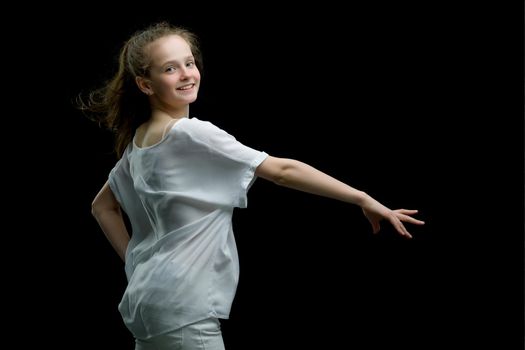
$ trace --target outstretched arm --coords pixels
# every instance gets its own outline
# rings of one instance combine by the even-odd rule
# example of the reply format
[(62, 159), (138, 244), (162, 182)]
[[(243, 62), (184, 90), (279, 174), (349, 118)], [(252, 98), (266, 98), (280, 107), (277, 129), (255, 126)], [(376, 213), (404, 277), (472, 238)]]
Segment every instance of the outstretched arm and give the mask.
[(280, 185), (305, 192), (330, 198), (357, 205), (361, 207), (365, 216), (372, 226), (374, 234), (380, 231), (380, 221), (386, 219), (392, 224), (399, 234), (408, 238), (413, 238), (402, 223), (405, 222), (420, 225), (425, 223), (410, 216), (418, 212), (415, 210), (408, 210), (404, 209), (392, 210), (386, 207), (376, 200), (364, 192), (356, 189), (302, 162), (296, 160), (269, 156), (260, 164), (256, 170), (256, 175), (260, 177)]
[(109, 186), (108, 182), (106, 182), (95, 198), (92, 204), (92, 215), (94, 216), (102, 230), (113, 247), (123, 261), (125, 261), (125, 252), (130, 239), (121, 211), (120, 206)]

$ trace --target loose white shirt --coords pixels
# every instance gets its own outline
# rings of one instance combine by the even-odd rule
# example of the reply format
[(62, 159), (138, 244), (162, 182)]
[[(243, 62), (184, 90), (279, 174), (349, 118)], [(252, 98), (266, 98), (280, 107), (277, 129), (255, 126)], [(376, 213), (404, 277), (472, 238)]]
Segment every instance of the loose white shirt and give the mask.
[(247, 193), (255, 179), (255, 169), (268, 155), (239, 143), (234, 137), (211, 123), (194, 118), (183, 118), (174, 124), (161, 141), (149, 147), (138, 147), (133, 140), (109, 175), (109, 186), (130, 220), (132, 236), (127, 249), (125, 268), (128, 284), (118, 308), (128, 329), (138, 338), (145, 339), (170, 331), (209, 317), (228, 318), (237, 286), (239, 273), (238, 255), (232, 228), (232, 216), (234, 207), (247, 207)]

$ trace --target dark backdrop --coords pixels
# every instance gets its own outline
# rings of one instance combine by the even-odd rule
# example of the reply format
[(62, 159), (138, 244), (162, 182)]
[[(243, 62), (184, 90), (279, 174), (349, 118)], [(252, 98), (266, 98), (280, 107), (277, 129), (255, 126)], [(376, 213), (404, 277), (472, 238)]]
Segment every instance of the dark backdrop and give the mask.
[(79, 92), (96, 87), (114, 71), (119, 46), (132, 32), (160, 19), (190, 28), (200, 36), (204, 57), (203, 80), (199, 99), (191, 108), (191, 115), (213, 122), (247, 145), (274, 155), (302, 160), (368, 193), (392, 208), (418, 208), (425, 227), (409, 227), (415, 238), (410, 241), (399, 238), (388, 225), (375, 237), (358, 207), (289, 190), (258, 179), (250, 191), (248, 209), (235, 211), (234, 226), (240, 257), (242, 275), (230, 319), (222, 324), (227, 350), (242, 349), (356, 348), (365, 349), (438, 346), (471, 348), (489, 343), (505, 349), (518, 348), (523, 339), (523, 121), (521, 13), (504, 17), (495, 10), (453, 6), (376, 4), (341, 7), (295, 6), (288, 9), (260, 5), (213, 8), (203, 4), (165, 4), (160, 8), (138, 8), (109, 13), (105, 8), (74, 6), (25, 22), (31, 33), (11, 47), (15, 57), (22, 57), (23, 86), (32, 90), (17, 104), (24, 111), (22, 121), (32, 151), (13, 158), (14, 164), (29, 166), (23, 193), (14, 199), (20, 232), (31, 261), (7, 288), (25, 301), (14, 305), (13, 328), (36, 330), (37, 336), (20, 338), (23, 342), (50, 343), (52, 348), (133, 349), (132, 340), (116, 309), (126, 284), (123, 265), (90, 215), (90, 204), (115, 162), (110, 134), (89, 121), (72, 107), (72, 101)]

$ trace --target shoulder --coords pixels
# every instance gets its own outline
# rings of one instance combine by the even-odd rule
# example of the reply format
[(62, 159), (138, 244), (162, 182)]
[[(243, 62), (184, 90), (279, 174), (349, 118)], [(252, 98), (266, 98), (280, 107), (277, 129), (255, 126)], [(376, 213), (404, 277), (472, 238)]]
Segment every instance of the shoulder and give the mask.
[(217, 129), (221, 129), (212, 123), (212, 122), (204, 120), (199, 119), (195, 117), (191, 118), (187, 118), (184, 123), (185, 127), (194, 129), (199, 130), (213, 130)]
[(129, 158), (132, 148), (132, 144), (130, 143), (125, 150), (123, 154), (120, 159), (119, 159), (111, 170), (110, 173), (110, 177), (129, 173)]
[(222, 129), (209, 121), (203, 120), (193, 117), (193, 118), (185, 120), (185, 122), (179, 124), (183, 124), (181, 129), (187, 133), (193, 138), (207, 140), (219, 136), (230, 136), (227, 132)]

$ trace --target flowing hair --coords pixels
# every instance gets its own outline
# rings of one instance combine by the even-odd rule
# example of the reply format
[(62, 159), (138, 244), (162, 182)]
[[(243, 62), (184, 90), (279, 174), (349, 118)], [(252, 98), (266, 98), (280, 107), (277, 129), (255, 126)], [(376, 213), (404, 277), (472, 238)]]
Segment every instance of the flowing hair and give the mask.
[(166, 22), (162, 22), (152, 25), (145, 29), (135, 32), (124, 44), (119, 53), (118, 69), (115, 75), (101, 87), (90, 92), (84, 96), (80, 94), (76, 100), (77, 107), (92, 120), (98, 122), (99, 126), (107, 128), (115, 134), (114, 150), (120, 159), (127, 146), (131, 141), (136, 130), (139, 126), (150, 118), (151, 110), (148, 98), (138, 87), (136, 83), (136, 77), (149, 77), (151, 61), (147, 49), (148, 45), (158, 39), (170, 35), (177, 35), (184, 39), (190, 47), (198, 69), (202, 71), (202, 58), (196, 35), (185, 28), (173, 26)]

